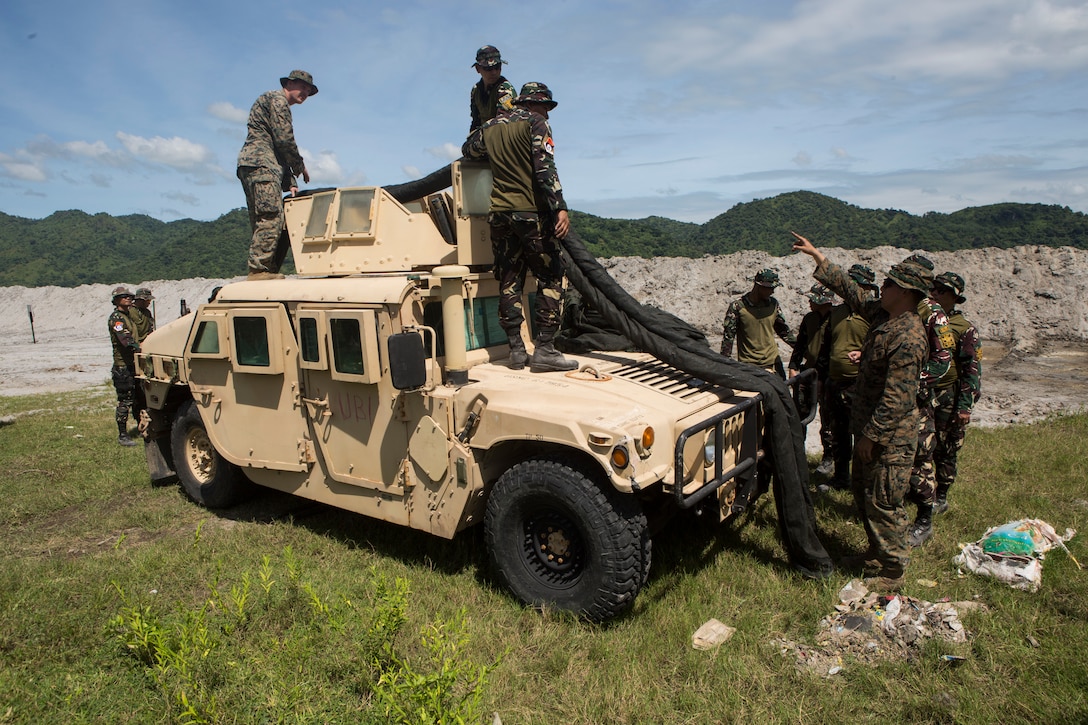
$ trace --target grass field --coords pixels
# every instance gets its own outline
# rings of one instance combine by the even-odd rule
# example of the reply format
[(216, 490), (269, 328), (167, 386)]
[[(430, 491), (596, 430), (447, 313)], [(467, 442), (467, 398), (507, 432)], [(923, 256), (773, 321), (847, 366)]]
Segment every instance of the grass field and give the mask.
[[(0, 723), (291, 722), (491, 722), (496, 711), (504, 723), (919, 722), (1088, 722), (1088, 577), (1060, 550), (1047, 554), (1041, 591), (1031, 594), (970, 574), (958, 575), (951, 560), (961, 542), (977, 540), (988, 527), (1027, 516), (1083, 531), (1088, 512), (1088, 416), (1069, 416), (1026, 427), (969, 431), (949, 512), (937, 520), (935, 537), (911, 561), (905, 593), (922, 599), (980, 600), (990, 611), (961, 614), (971, 638), (962, 646), (928, 642), (909, 657), (864, 664), (849, 660), (830, 678), (801, 669), (773, 643), (778, 638), (811, 643), (849, 576), (818, 583), (802, 580), (787, 567), (777, 536), (773, 501), (766, 495), (743, 520), (721, 528), (683, 518), (655, 537), (652, 577), (629, 614), (607, 626), (593, 626), (564, 615), (523, 609), (489, 578), (480, 532), (468, 531), (449, 542), (269, 491), (230, 511), (209, 512), (188, 501), (177, 486), (150, 486), (140, 448), (122, 449), (115, 442), (112, 389), (105, 386), (58, 396), (0, 398), (0, 416), (19, 415), (14, 424), (0, 428), (0, 518), (3, 534), (0, 591)], [(833, 556), (857, 552), (865, 540), (846, 493), (816, 499), (822, 537)], [(737, 629), (736, 636), (714, 651), (693, 650), (691, 634), (712, 616)], [(1068, 543), (1073, 556), (1088, 564), (1088, 550), (1080, 533)], [(966, 658), (954, 666), (940, 656), (952, 653)]]

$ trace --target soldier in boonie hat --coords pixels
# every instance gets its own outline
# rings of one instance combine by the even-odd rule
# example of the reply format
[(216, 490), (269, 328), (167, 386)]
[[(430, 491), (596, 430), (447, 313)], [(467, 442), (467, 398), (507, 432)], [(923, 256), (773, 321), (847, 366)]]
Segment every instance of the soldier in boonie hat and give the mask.
[(756, 273), (753, 281), (760, 286), (774, 288), (780, 285), (779, 276), (776, 271), (770, 268), (765, 268)]
[(816, 283), (812, 286), (806, 295), (813, 305), (823, 305), (832, 303), (834, 295), (831, 290), (821, 284)]
[(150, 288), (145, 287), (141, 287), (136, 289), (135, 295), (134, 295), (136, 299), (149, 301), (155, 299)]
[(528, 82), (522, 86), (521, 92), (513, 102), (518, 105), (530, 103), (540, 103), (548, 105), (550, 109), (554, 109), (558, 104), (553, 98), (552, 92), (544, 83), (538, 82)]
[(848, 271), (848, 275), (860, 286), (876, 289), (875, 278), (875, 274), (870, 266), (858, 263), (851, 266)]
[(955, 272), (948, 271), (940, 274), (934, 280), (934, 285), (943, 287), (953, 293), (956, 302), (962, 304), (967, 300), (963, 295), (965, 287), (965, 282), (964, 278)]
[(309, 86), (309, 96), (313, 96), (318, 94), (319, 89), (313, 82), (313, 78), (311, 74), (305, 71), (296, 69), (286, 76), (280, 78), (281, 87), (286, 87), (289, 81), (293, 80), (302, 82)]
[(485, 45), (477, 50), (475, 60), (473, 67), (479, 68), (491, 68), (506, 64), (506, 61), (502, 60), (500, 51), (494, 45)]
[(906, 258), (904, 262), (914, 263), (919, 265), (931, 272), (934, 272), (934, 264), (930, 259), (918, 253), (913, 253)]

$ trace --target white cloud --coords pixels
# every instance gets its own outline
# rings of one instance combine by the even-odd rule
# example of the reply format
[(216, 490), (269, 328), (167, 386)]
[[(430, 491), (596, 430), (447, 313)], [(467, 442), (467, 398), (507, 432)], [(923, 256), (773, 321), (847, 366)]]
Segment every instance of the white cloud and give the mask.
[(461, 147), (448, 142), (439, 146), (426, 148), (425, 151), (432, 156), (447, 162), (451, 162), (461, 158)]
[(116, 136), (128, 152), (137, 158), (180, 170), (191, 171), (211, 161), (213, 154), (206, 146), (180, 137), (165, 138), (157, 136), (150, 138), (146, 138), (118, 131)]
[(0, 159), (0, 166), (4, 171), (4, 175), (24, 181), (43, 182), (49, 178), (45, 170), (36, 163), (17, 161), (8, 157)]
[(316, 154), (312, 154), (303, 149), (299, 149), (305, 160), (306, 168), (310, 175), (312, 184), (320, 183), (327, 184), (340, 184), (344, 179), (345, 175), (334, 151), (322, 151)]
[(245, 124), (248, 119), (248, 112), (243, 109), (238, 108), (229, 102), (216, 102), (209, 105), (207, 110), (210, 115), (221, 120), (233, 123)]

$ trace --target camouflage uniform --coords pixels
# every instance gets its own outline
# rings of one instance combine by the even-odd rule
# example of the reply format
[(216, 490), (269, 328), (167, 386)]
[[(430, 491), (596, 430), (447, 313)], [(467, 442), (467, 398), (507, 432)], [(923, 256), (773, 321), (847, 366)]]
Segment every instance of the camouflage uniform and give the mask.
[[(825, 260), (817, 268), (814, 276), (838, 294), (853, 311), (867, 319), (870, 327), (863, 344), (851, 415), (851, 430), (857, 436), (864, 436), (876, 444), (876, 454), (871, 462), (864, 462), (855, 451), (852, 464), (852, 490), (863, 519), (869, 544), (869, 554), (881, 564), (881, 577), (901, 578), (909, 561), (910, 549), (907, 543), (909, 520), (904, 502), (908, 490), (911, 465), (917, 445), (917, 398), (921, 368), (927, 352), (925, 331), (917, 315), (908, 312), (891, 319), (879, 301), (867, 299), (861, 289), (841, 267)], [(927, 287), (916, 270), (901, 264), (889, 270), (889, 279), (911, 289)]]
[[(551, 344), (559, 324), (563, 271), (558, 241), (553, 234), (557, 212), (567, 209), (554, 160), (552, 134), (547, 119), (518, 105), (511, 111), (488, 121), (470, 135), (461, 151), (466, 158), (488, 158), (494, 178), (489, 216), (495, 275), (500, 284), (499, 316), (501, 325), (510, 337), (519, 336), (523, 320), (522, 293), (527, 272), (531, 271), (537, 282), (534, 330), (537, 340)], [(546, 94), (550, 102), (550, 92), (544, 84), (528, 83), (518, 98), (519, 104), (534, 93)]]
[[(828, 319), (827, 327), (817, 364), (828, 371), (820, 403), (829, 419), (833, 443), (834, 473), (828, 488), (850, 489), (850, 463), (852, 458), (853, 444), (850, 422), (854, 386), (858, 375), (858, 364), (850, 360), (849, 353), (860, 350), (869, 328), (869, 322), (844, 303), (833, 307)], [(860, 287), (859, 293), (867, 300), (875, 299), (875, 275), (867, 265), (854, 264), (847, 273)]]
[[(792, 348), (796, 343), (796, 338), (785, 319), (778, 302), (772, 295), (766, 302), (758, 303), (751, 299), (751, 292), (743, 296), (731, 302), (726, 312), (723, 327), (723, 337), (720, 351), (723, 356), (731, 356), (734, 339), (737, 343), (737, 360), (777, 371), (784, 379), (785, 371), (774, 339), (776, 334)], [(766, 287), (776, 287), (779, 282), (777, 273), (770, 269), (763, 269), (755, 275), (754, 283)]]
[(116, 302), (121, 297), (132, 297), (132, 293), (122, 287), (114, 289), (113, 300), (115, 308), (108, 318), (108, 326), (113, 352), (113, 365), (111, 369), (111, 378), (116, 391), (117, 399), (115, 418), (119, 434), (119, 441), (124, 445), (132, 445), (127, 429), (130, 407), (135, 419), (139, 412), (134, 406), (134, 395), (136, 386), (135, 373), (135, 353), (140, 350), (129, 315)]
[[(129, 316), (132, 321), (137, 342), (142, 344), (149, 334), (155, 330), (155, 321), (152, 315), (149, 307), (142, 307), (135, 303), (129, 310)], [(145, 300), (149, 301), (154, 299), (150, 288), (137, 288), (135, 296), (135, 300)]]
[[(494, 85), (486, 86), (482, 78), (472, 88), (470, 94), (470, 111), (471, 117), (470, 134), (486, 122), (500, 113), (508, 112), (513, 109), (513, 102), (517, 95), (515, 88), (504, 76), (500, 76)], [(478, 49), (473, 67), (491, 68), (506, 63), (501, 57), (499, 50), (493, 46), (488, 45)]]
[[(277, 272), (286, 254), (286, 245), (280, 241), (284, 228), (283, 193), (297, 186), (296, 176), (304, 173), (305, 165), (294, 140), (292, 116), (288, 100), (283, 90), (272, 90), (260, 95), (251, 108), (247, 124), (247, 137), (237, 159), (237, 174), (245, 193), (252, 234), (248, 260), (249, 272)], [(301, 80), (310, 84), (312, 91), (310, 95), (316, 95), (317, 89), (312, 83), (312, 76), (302, 71), (293, 71), (290, 75), (281, 79), (281, 86), (285, 86), (288, 80)]]
[[(817, 284), (812, 287), (807, 295), (813, 306), (827, 306), (825, 310), (813, 309), (804, 316), (799, 326), (792, 354), (787, 367), (791, 370), (801, 371), (816, 367), (817, 373), (816, 383), (797, 390), (803, 409), (818, 401), (809, 402), (809, 397), (819, 398), (827, 379), (827, 367), (819, 365), (819, 355), (827, 329), (827, 322), (830, 315), (830, 306), (833, 300), (833, 294), (822, 285)], [(834, 444), (829, 414), (825, 405), (819, 403), (820, 432), (824, 461), (832, 461)]]
[[(967, 423), (960, 421), (959, 413), (972, 411), (981, 394), (981, 365), (982, 349), (977, 330), (958, 309), (952, 308), (947, 314), (954, 341), (953, 350), (953, 364), (935, 386), (934, 409), (936, 444), (934, 454), (934, 480), (929, 481), (936, 489), (936, 506), (939, 512), (947, 508), (947, 493), (956, 478), (958, 452), (962, 446)], [(957, 302), (961, 303), (966, 300), (962, 295), (964, 284), (963, 277), (947, 271), (936, 278), (935, 283), (951, 290)]]

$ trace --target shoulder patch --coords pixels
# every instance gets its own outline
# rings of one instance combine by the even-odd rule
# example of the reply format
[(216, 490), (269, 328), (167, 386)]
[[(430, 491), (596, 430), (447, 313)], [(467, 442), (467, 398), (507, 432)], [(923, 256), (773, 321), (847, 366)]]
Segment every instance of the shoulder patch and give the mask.
[(118, 319), (113, 325), (113, 329), (118, 332), (122, 331), (124, 328), (124, 323)]

